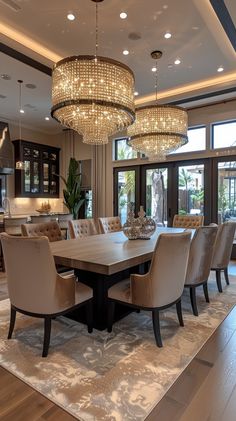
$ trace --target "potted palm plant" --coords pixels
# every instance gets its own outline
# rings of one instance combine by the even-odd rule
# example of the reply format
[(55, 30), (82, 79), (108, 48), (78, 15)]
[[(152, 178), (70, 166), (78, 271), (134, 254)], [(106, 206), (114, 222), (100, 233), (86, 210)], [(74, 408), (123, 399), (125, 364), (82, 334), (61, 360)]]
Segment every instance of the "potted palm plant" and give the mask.
[(68, 209), (71, 214), (73, 214), (73, 218), (76, 219), (78, 218), (78, 213), (80, 208), (83, 204), (85, 199), (82, 198), (81, 193), (81, 174), (79, 171), (79, 162), (74, 158), (70, 158), (70, 160), (67, 179), (60, 175), (59, 176), (65, 184), (65, 188), (63, 190), (64, 202), (63, 202)]

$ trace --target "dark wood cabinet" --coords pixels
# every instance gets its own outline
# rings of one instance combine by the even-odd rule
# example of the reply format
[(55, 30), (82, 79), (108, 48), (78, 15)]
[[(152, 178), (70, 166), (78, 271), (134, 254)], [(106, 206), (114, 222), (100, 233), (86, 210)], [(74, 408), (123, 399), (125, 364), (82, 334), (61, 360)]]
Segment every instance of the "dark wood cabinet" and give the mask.
[(24, 163), (24, 170), (15, 169), (15, 197), (24, 197), (55, 198), (59, 197), (59, 177), (55, 174), (59, 174), (59, 157), (60, 149), (47, 145), (39, 144), (23, 140), (13, 140), (15, 155), (15, 163), (20, 161)]

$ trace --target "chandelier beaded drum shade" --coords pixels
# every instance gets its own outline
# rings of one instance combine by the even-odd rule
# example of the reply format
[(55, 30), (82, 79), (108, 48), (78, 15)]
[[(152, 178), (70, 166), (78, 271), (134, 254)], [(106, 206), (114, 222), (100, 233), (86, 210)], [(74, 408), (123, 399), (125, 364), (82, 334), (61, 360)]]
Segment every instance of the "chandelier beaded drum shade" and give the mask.
[(188, 123), (186, 111), (180, 107), (165, 105), (151, 105), (149, 106), (141, 107), (136, 109), (136, 120), (134, 124), (128, 128), (129, 143), (133, 149), (150, 157), (167, 154), (174, 151), (188, 142), (187, 133)]
[(52, 80), (52, 116), (62, 124), (76, 131), (82, 135), (84, 143), (93, 144), (106, 144), (110, 135), (123, 129), (133, 123), (135, 115), (134, 106), (134, 76), (131, 70), (123, 64), (112, 59), (98, 56), (72, 56), (64, 59), (58, 62), (53, 69)]
[(166, 155), (174, 151), (188, 142), (187, 134), (188, 124), (187, 112), (183, 108), (169, 105), (159, 105), (157, 101), (157, 60), (162, 57), (162, 52), (158, 50), (151, 52), (151, 57), (156, 60), (156, 65), (155, 69), (156, 73), (156, 82), (155, 86), (156, 90), (156, 105), (143, 106), (135, 109), (136, 117), (135, 123), (127, 130), (129, 138), (129, 144), (135, 150), (146, 155), (152, 160), (164, 161)]

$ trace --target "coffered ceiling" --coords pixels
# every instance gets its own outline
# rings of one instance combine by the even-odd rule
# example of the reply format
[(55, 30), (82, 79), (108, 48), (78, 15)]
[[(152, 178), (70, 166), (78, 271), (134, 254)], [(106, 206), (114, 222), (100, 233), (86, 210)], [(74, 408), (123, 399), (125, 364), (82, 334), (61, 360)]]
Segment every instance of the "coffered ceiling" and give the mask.
[[(158, 49), (164, 53), (158, 64), (158, 96), (161, 102), (181, 101), (186, 105), (194, 103), (193, 97), (203, 95), (202, 102), (210, 101), (204, 95), (218, 91), (222, 92), (217, 98), (235, 97), (236, 75), (236, 53), (232, 35), (236, 34), (235, 26), (236, 20), (236, 0), (142, 0), (106, 0), (98, 4), (99, 44), (99, 55), (107, 56), (123, 62), (133, 70), (136, 80), (137, 104), (149, 102), (154, 99), (155, 74), (150, 70), (155, 64), (150, 56), (151, 51)], [(95, 3), (88, 0), (0, 0), (0, 42), (50, 67), (59, 59), (70, 55), (93, 54), (95, 49)], [(25, 83), (36, 84), (35, 90), (23, 87), (22, 98), (24, 105), (29, 104), (35, 108), (28, 107), (24, 117), (28, 124), (44, 130), (54, 131), (60, 128), (56, 122), (44, 120), (50, 109), (50, 77), (43, 73), (0, 52), (0, 74), (9, 74), (11, 80), (0, 79), (0, 117), (17, 118), (17, 107), (13, 112), (18, 96), (17, 79), (23, 79)], [(66, 18), (69, 11), (76, 16), (72, 22)], [(127, 19), (120, 19), (120, 12), (127, 12)], [(172, 35), (168, 40), (163, 36), (169, 31)], [(123, 50), (128, 50), (130, 54), (124, 55)], [(181, 60), (179, 64), (174, 64), (177, 59)], [(217, 71), (220, 67), (224, 68), (221, 72)]]

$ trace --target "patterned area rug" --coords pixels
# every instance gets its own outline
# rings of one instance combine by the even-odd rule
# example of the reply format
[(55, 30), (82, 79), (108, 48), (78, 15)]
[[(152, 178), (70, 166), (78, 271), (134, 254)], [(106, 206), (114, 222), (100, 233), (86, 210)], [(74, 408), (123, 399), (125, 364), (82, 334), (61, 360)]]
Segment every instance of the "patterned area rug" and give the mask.
[(43, 330), (43, 321), (18, 314), (13, 340), (5, 340), (7, 335), (9, 318), (9, 300), (0, 301), (0, 364), (14, 374), (80, 420), (87, 421), (95, 420), (124, 421), (144, 420), (210, 336), (236, 303), (236, 277), (230, 277), (231, 285), (224, 288), (224, 294), (218, 294), (213, 273), (209, 285), (211, 304), (206, 304), (200, 287), (198, 293), (198, 305), (200, 316), (195, 318), (191, 313), (188, 291), (184, 292), (183, 305), (185, 328), (178, 327), (175, 307), (161, 313), (161, 329), (164, 346), (161, 350), (156, 347), (149, 313), (133, 313), (115, 325), (112, 333), (102, 332), (95, 330), (92, 334), (88, 334), (85, 327), (63, 317), (53, 321), (51, 345), (48, 358), (41, 359)]

